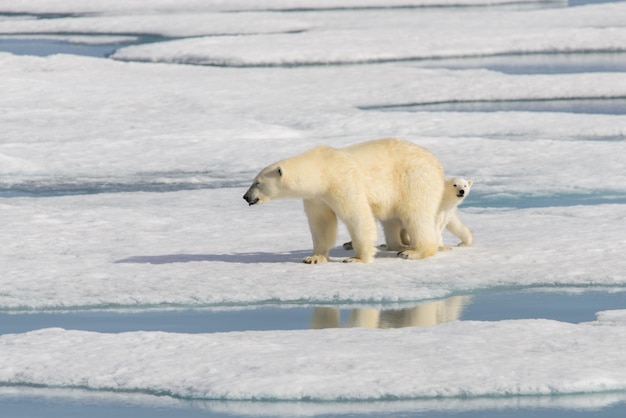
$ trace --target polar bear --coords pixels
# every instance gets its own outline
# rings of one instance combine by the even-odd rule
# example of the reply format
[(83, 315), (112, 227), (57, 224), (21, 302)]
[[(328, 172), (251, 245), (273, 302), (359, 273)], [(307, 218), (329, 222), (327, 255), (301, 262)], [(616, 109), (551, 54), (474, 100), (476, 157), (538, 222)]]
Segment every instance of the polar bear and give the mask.
[[(452, 248), (443, 244), (443, 231), (446, 229), (462, 240), (457, 246), (471, 246), (473, 243), (473, 234), (461, 221), (459, 217), (457, 208), (469, 194), (473, 181), (458, 177), (446, 179), (444, 192), (437, 216), (437, 226), (439, 242), (439, 251), (446, 251)], [(404, 245), (409, 245), (410, 241), (410, 236), (404, 228), (401, 232), (401, 240)]]
[(353, 243), (354, 256), (343, 261), (372, 262), (376, 251), (375, 244), (377, 233), (376, 218), (382, 222), (386, 234), (397, 236), (396, 241), (400, 241), (400, 231), (405, 228), (410, 237), (418, 237), (407, 246), (403, 246), (398, 255), (407, 259), (421, 259), (435, 255), (439, 246), (439, 237), (435, 220), (444, 190), (444, 175), (441, 165), (435, 156), (427, 150), (410, 142), (392, 138), (387, 138), (359, 143), (340, 149), (324, 146), (317, 147), (296, 156), (279, 161), (261, 170), (243, 197), (251, 205), (260, 204), (278, 198), (302, 198), (313, 241), (313, 254), (303, 259), (305, 263), (314, 264), (328, 261), (329, 251), (335, 244), (337, 233), (337, 217), (345, 223)]
[(457, 208), (469, 194), (473, 181), (458, 177), (446, 180), (444, 192), (437, 219), (437, 226), (439, 233), (439, 250), (450, 250), (450, 247), (443, 245), (443, 231), (446, 229), (462, 240), (457, 246), (471, 246), (473, 243), (473, 234), (460, 220)]

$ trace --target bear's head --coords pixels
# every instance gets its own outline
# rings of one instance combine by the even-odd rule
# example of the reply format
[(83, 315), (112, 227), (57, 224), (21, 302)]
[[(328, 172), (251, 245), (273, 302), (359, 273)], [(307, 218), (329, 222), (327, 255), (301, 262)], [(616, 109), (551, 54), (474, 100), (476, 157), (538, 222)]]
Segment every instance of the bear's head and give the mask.
[(250, 206), (256, 204), (261, 204), (265, 202), (282, 196), (283, 187), (281, 187), (281, 183), (283, 175), (283, 169), (277, 165), (271, 165), (262, 170), (254, 179), (253, 183), (244, 195), (243, 198)]
[(451, 179), (446, 180), (446, 193), (454, 193), (455, 196), (461, 200), (468, 196), (473, 182), (472, 180), (467, 180), (460, 177), (456, 177)]

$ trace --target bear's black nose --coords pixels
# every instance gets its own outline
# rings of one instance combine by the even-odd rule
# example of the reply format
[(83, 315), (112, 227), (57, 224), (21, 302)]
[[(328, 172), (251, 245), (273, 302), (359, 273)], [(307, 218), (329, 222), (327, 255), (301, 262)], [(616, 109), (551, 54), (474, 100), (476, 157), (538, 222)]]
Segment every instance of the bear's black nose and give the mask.
[(249, 190), (244, 194), (243, 198), (247, 203), (248, 201), (249, 206), (256, 204), (259, 200), (259, 198), (253, 198), (250, 192), (250, 190)]
[(465, 192), (463, 191), (465, 190), (460, 190), (459, 193), (460, 196), (463, 196)]

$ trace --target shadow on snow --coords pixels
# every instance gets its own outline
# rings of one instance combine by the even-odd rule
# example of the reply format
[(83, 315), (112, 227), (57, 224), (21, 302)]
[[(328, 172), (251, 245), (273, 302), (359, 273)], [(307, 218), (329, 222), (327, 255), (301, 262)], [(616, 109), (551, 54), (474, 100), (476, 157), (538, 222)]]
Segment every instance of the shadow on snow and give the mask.
[[(115, 261), (116, 264), (151, 264), (155, 265), (196, 262), (219, 262), (249, 264), (254, 263), (289, 263), (293, 262), (302, 263), (304, 258), (312, 254), (312, 249), (276, 253), (264, 252), (252, 252), (236, 253), (214, 254), (179, 254), (147, 255), (133, 256)], [(330, 252), (330, 262), (340, 262), (351, 256), (354, 252), (345, 250), (340, 246), (333, 248)], [(376, 255), (376, 258), (397, 257), (396, 252), (379, 251)]]
[(312, 252), (309, 250), (301, 250), (282, 253), (254, 252), (222, 254), (174, 254), (143, 256), (133, 256), (123, 259), (115, 261), (115, 263), (148, 264), (153, 264), (157, 265), (164, 264), (184, 263), (195, 262), (216, 262), (239, 263), (273, 263), (296, 262), (302, 262), (302, 259)]

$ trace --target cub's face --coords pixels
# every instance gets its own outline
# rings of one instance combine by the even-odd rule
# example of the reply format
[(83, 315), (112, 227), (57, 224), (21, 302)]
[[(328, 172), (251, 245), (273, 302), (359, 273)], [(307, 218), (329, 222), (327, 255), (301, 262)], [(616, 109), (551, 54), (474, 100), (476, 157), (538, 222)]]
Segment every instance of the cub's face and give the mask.
[(281, 183), (283, 172), (282, 168), (278, 166), (269, 166), (261, 171), (254, 179), (253, 183), (244, 195), (243, 198), (251, 206), (256, 204), (260, 204), (273, 199), (279, 197), (281, 193)]
[(467, 180), (460, 177), (456, 177), (446, 181), (448, 187), (452, 188), (453, 191), (457, 197), (461, 200), (468, 196), (473, 182), (472, 180)]

